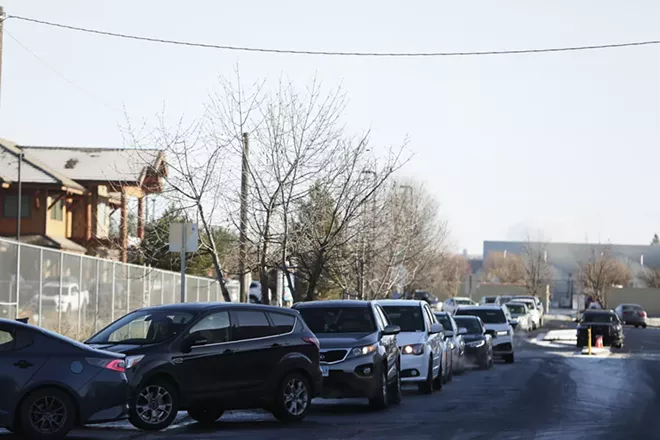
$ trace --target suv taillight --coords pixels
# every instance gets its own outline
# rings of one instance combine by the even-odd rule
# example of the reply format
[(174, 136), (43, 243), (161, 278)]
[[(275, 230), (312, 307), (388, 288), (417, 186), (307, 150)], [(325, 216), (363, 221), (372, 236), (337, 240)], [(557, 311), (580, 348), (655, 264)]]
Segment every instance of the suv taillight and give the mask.
[(316, 349), (320, 349), (320, 344), (318, 340), (315, 336), (307, 336), (302, 338), (304, 342), (314, 345), (318, 348)]
[(646, 317), (647, 315), (648, 314), (644, 311), (642, 311), (639, 313), (641, 317)]

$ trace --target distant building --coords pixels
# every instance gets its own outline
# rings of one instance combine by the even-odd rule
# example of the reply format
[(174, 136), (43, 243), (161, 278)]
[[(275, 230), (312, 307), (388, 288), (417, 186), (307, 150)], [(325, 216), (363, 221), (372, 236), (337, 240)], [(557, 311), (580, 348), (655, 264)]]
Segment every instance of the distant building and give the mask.
[[(560, 305), (567, 306), (572, 304), (572, 297), (579, 290), (575, 281), (580, 269), (580, 261), (587, 261), (594, 252), (602, 252), (608, 249), (612, 256), (628, 265), (633, 275), (633, 280), (630, 287), (645, 287), (640, 279), (640, 275), (645, 266), (660, 267), (660, 246), (642, 245), (599, 244), (581, 243), (551, 243), (544, 244), (547, 255), (547, 261), (551, 269), (553, 281), (552, 299)], [(484, 241), (483, 250), (483, 260), (485, 261), (490, 253), (507, 253), (523, 255), (525, 246), (529, 243), (522, 241)], [(532, 246), (538, 246), (540, 243), (531, 243)]]

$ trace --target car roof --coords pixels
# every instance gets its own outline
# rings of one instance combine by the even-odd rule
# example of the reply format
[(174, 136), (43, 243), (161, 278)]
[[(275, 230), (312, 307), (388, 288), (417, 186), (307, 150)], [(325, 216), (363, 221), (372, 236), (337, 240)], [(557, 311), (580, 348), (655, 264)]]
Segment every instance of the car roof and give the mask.
[(386, 299), (384, 300), (378, 300), (374, 302), (382, 306), (408, 306), (412, 307), (415, 306), (420, 308), (425, 301), (416, 300), (394, 299)]
[(456, 321), (464, 319), (481, 320), (481, 318), (473, 315), (454, 315), (453, 317)]
[(584, 311), (583, 316), (588, 314), (592, 315), (599, 314), (615, 314), (614, 310), (608, 309), (588, 309)]
[(479, 305), (461, 306), (457, 309), (460, 310), (482, 310), (480, 309), (487, 310), (502, 310), (502, 306), (495, 304), (493, 305), (489, 304), (485, 304), (483, 305)]
[(450, 316), (452, 315), (445, 311), (433, 311), (434, 315), (437, 316)]
[(457, 296), (457, 297), (450, 298), (450, 299), (459, 300), (467, 300), (472, 301), (472, 299), (468, 297), (461, 297)]
[(301, 302), (294, 304), (296, 308), (321, 308), (344, 307), (349, 307), (362, 308), (369, 307), (372, 303), (371, 301), (353, 300), (327, 300), (325, 301), (313, 301)]
[(525, 306), (525, 303), (521, 301), (514, 301), (516, 300), (505, 303), (505, 306), (512, 305), (516, 305)]
[(228, 310), (240, 308), (247, 309), (295, 314), (296, 312), (288, 308), (268, 305), (245, 303), (213, 302), (192, 302), (188, 303), (182, 303), (162, 305), (147, 307), (140, 309), (142, 311), (160, 311), (183, 312), (197, 312), (216, 309), (221, 309)]
[(16, 327), (25, 328), (38, 328), (38, 327), (28, 323), (27, 324), (20, 321), (16, 320), (1, 318), (0, 319), (0, 325), (8, 325)]
[(621, 303), (623, 304), (619, 304), (619, 306), (628, 306), (637, 307), (644, 308), (641, 305), (632, 303)]

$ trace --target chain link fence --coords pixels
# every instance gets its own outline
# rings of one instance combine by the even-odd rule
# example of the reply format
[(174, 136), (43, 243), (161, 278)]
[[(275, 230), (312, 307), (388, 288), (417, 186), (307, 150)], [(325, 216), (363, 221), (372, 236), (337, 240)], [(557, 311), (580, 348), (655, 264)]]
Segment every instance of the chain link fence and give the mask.
[[(15, 242), (0, 238), (0, 317), (11, 319), (19, 317), (28, 317), (32, 323), (80, 340), (90, 336), (116, 319), (129, 312), (143, 307), (180, 302), (181, 277), (178, 273), (69, 253)], [(217, 280), (186, 275), (186, 302), (224, 301)]]

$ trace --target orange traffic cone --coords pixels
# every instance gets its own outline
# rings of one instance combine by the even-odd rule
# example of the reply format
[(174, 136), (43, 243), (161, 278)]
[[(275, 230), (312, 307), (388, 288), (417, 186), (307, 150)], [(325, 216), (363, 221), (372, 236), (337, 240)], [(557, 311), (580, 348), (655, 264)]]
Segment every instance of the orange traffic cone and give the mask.
[(598, 348), (603, 348), (603, 338), (602, 336), (598, 336), (596, 339), (596, 343), (595, 347)]

